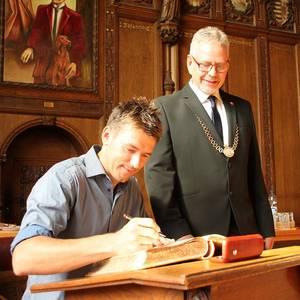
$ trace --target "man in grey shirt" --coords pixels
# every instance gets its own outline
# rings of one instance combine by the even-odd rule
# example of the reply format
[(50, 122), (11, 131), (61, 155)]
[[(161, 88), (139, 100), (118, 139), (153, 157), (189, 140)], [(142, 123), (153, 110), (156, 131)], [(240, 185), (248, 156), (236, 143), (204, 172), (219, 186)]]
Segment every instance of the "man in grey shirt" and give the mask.
[[(110, 116), (107, 125), (102, 132), (102, 147), (95, 145), (85, 154), (79, 157), (71, 158), (56, 164), (43, 176), (37, 181), (30, 194), (27, 201), (27, 209), (21, 224), (21, 229), (11, 245), (13, 256), (13, 269), (16, 275), (29, 275), (26, 290), (22, 299), (64, 299), (64, 292), (54, 292), (31, 294), (30, 289), (32, 284), (57, 281), (81, 276), (89, 270), (92, 263), (117, 255), (125, 255), (131, 252), (150, 248), (166, 241), (159, 235), (160, 229), (153, 219), (146, 217), (141, 193), (134, 175), (143, 167), (151, 154), (161, 134), (161, 126), (158, 110), (145, 99), (133, 99), (115, 107)], [(123, 218), (124, 213), (136, 217), (128, 221)]]

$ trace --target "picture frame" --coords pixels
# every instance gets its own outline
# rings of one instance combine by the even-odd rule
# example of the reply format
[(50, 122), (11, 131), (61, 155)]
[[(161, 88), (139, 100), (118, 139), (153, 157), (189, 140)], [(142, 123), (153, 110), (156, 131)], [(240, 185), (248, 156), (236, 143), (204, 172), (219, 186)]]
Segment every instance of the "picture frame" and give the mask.
[[(99, 29), (99, 22), (100, 14), (103, 14), (102, 1), (92, 0), (64, 0), (66, 6), (60, 16), (60, 24), (55, 41), (50, 31), (50, 23), (54, 21), (54, 16), (49, 7), (53, 0), (3, 0), (0, 5), (0, 19), (1, 23), (0, 32), (1, 41), (0, 50), (0, 111), (38, 113), (76, 116), (97, 117), (102, 114), (103, 88), (99, 82), (103, 82), (104, 72), (103, 63), (103, 28)], [(69, 69), (65, 68), (62, 74), (62, 66), (67, 67), (75, 64), (72, 77), (68, 80), (64, 79)], [(22, 59), (23, 53), (31, 46), (32, 54), (25, 63)], [(62, 35), (70, 45), (58, 45), (58, 40)], [(59, 56), (64, 51), (64, 56)]]

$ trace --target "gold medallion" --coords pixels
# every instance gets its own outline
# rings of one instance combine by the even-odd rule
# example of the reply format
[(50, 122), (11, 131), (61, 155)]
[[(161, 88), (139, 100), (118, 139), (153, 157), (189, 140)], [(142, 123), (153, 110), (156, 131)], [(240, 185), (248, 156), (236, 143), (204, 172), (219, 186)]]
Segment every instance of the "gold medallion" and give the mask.
[(234, 155), (234, 149), (232, 147), (226, 146), (225, 146), (223, 150), (224, 155), (229, 158), (233, 157)]

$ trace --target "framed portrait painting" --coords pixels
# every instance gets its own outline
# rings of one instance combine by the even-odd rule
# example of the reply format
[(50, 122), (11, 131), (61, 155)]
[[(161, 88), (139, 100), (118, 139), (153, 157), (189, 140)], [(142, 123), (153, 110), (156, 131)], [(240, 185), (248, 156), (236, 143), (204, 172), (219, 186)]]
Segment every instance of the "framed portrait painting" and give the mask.
[(0, 85), (12, 85), (16, 86), (60, 91), (97, 93), (99, 79), (98, 60), (99, 53), (98, 10), (99, 1), (95, 0), (4, 0), (1, 5), (2, 31), (1, 60), (0, 64), (1, 78)]

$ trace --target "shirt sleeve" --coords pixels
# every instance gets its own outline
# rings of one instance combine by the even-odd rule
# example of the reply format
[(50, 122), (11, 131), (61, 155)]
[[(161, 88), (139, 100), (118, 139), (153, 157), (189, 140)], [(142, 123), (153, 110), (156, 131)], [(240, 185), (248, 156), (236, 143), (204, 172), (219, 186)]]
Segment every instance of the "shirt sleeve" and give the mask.
[(20, 230), (14, 239), (11, 245), (11, 249), (10, 247), (11, 253), (12, 253), (17, 245), (18, 244), (24, 240), (28, 239), (35, 236), (47, 236), (52, 237), (53, 235), (53, 233), (49, 230), (39, 225), (30, 225)]
[(72, 209), (76, 200), (76, 188), (74, 182), (74, 171), (71, 170), (73, 166), (59, 163), (47, 171), (35, 184), (27, 200), (27, 209), (21, 224), (21, 231), (25, 230), (28, 226), (30, 229), (32, 225), (37, 225), (47, 230), (52, 233), (54, 237), (58, 236), (60, 232), (64, 231), (68, 225), (68, 221), (71, 217)]

